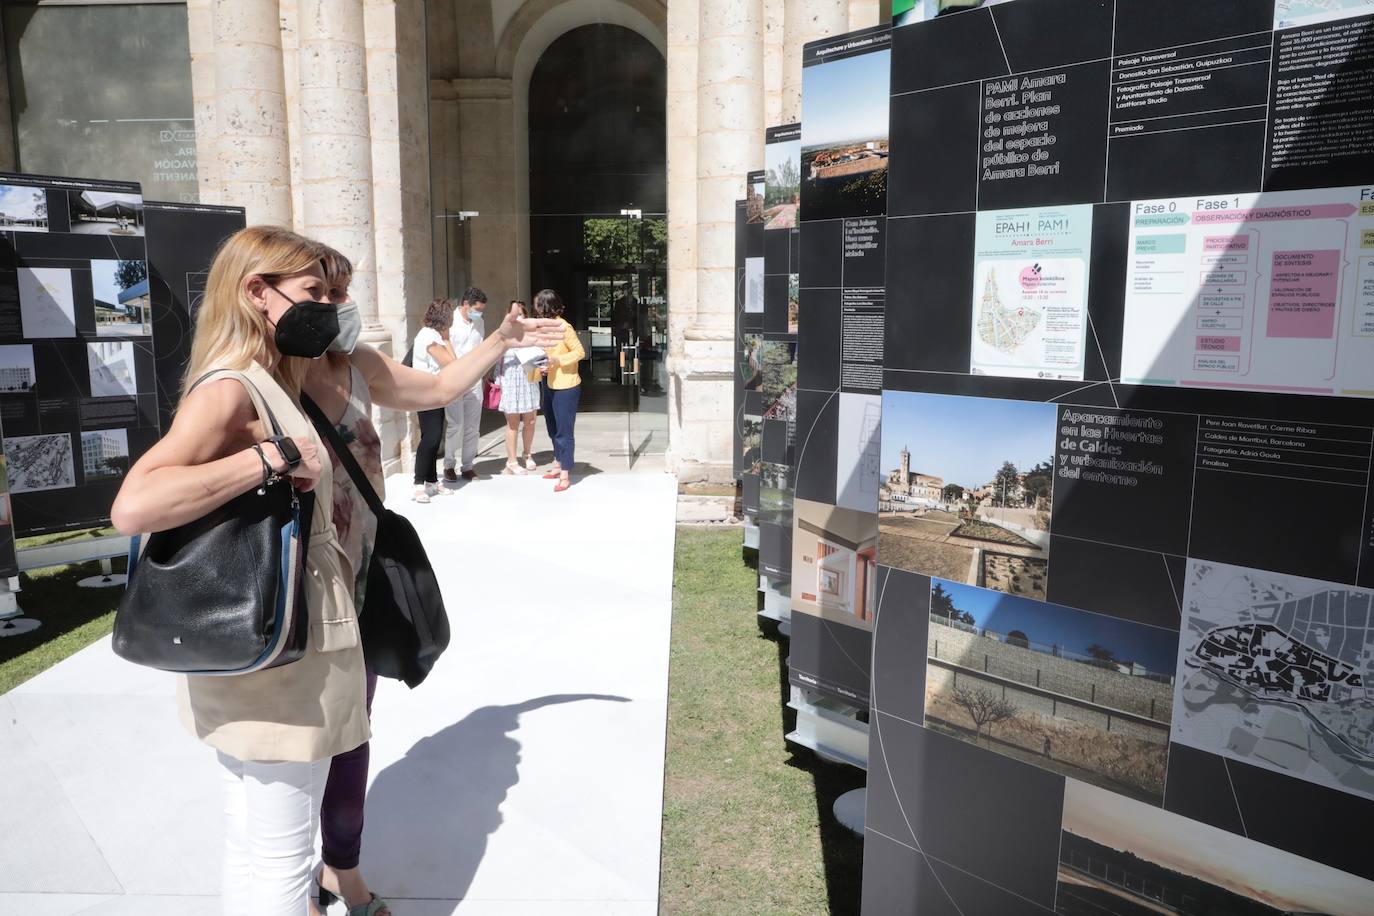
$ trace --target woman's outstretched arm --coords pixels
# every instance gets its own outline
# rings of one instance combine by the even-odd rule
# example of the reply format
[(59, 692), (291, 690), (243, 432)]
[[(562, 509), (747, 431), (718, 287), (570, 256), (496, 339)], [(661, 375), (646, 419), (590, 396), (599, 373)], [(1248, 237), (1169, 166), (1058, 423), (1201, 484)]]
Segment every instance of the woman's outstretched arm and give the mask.
[(372, 347), (360, 344), (352, 355), (352, 360), (366, 378), (374, 403), (399, 410), (426, 410), (445, 406), (477, 385), (508, 348), (533, 346), (544, 347), (555, 345), (562, 337), (560, 322), (550, 319), (520, 319), (512, 311), (497, 330), (472, 351), (451, 361), (435, 374), (407, 367)]

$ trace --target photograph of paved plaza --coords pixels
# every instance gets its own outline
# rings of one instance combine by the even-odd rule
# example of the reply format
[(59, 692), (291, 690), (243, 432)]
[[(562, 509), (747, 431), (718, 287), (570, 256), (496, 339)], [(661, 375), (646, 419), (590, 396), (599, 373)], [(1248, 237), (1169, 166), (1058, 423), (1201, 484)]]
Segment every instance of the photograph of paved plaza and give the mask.
[(1052, 404), (887, 391), (883, 396), (883, 480), (879, 491), (880, 529), (879, 556), (886, 565), (1040, 600), (1046, 599), (1056, 411)]

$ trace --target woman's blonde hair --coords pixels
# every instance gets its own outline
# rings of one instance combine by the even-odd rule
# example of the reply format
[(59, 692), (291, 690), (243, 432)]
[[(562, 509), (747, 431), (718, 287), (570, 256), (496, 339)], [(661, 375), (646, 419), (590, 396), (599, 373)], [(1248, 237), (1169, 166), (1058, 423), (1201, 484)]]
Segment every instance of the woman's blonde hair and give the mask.
[(183, 383), (183, 393), (205, 372), (220, 368), (245, 369), (253, 360), (268, 366), (276, 377), (293, 395), (298, 394), (311, 362), (306, 358), (277, 355), (275, 365), (271, 364), (274, 349), (268, 342), (275, 331), (262, 312), (255, 307), (245, 291), (245, 280), (257, 274), (270, 284), (313, 269), (321, 269), (322, 245), (288, 230), (273, 226), (252, 226), (239, 231), (226, 240), (216, 254), (208, 276), (205, 292), (197, 315), (189, 365)]

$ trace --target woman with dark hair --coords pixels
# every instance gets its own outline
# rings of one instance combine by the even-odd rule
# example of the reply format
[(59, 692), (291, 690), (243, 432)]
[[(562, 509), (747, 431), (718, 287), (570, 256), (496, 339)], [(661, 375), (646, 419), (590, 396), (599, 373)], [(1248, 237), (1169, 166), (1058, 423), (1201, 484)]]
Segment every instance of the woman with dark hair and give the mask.
[(548, 433), (553, 443), (555, 459), (544, 479), (558, 479), (554, 492), (566, 491), (570, 485), (570, 474), (574, 465), (574, 428), (580, 396), (579, 362), (586, 356), (578, 334), (563, 317), (565, 309), (560, 297), (552, 289), (542, 289), (534, 298), (535, 317), (543, 319), (557, 319), (563, 327), (563, 340), (556, 346), (546, 349), (548, 363), (542, 369), (541, 400)]
[[(354, 266), (337, 250), (321, 245), (328, 301), (336, 306), (340, 331), (325, 357), (312, 362), (302, 388), (330, 421), (375, 491), (385, 493), (381, 440), (371, 420), (373, 404), (400, 410), (440, 408), (470, 389), (513, 348), (539, 346), (562, 338), (556, 324), (526, 320), (524, 313), (513, 308), (495, 332), (470, 351), (455, 359), (436, 375), (409, 368), (359, 339), (363, 323), (357, 306), (348, 294)], [(391, 916), (386, 901), (372, 893), (359, 868), (370, 750), (367, 742), (333, 757), (323, 795), (320, 817), (322, 863), (318, 873), (320, 911), (326, 910), (333, 899), (343, 898), (349, 916)], [(333, 472), (333, 523), (352, 578), (355, 608), (362, 610), (378, 522), (327, 437), (323, 444)], [(378, 676), (368, 667), (366, 671), (366, 704), (369, 720)]]
[[(423, 320), (424, 326), (414, 338), (412, 359), (414, 368), (436, 375), (456, 358), (448, 339), (453, 322), (455, 309), (453, 302), (445, 298), (436, 298), (430, 303)], [(414, 471), (414, 501), (427, 504), (433, 496), (448, 492), (438, 486), (436, 463), (443, 444), (445, 421), (445, 408), (441, 407), (418, 411), (421, 437), (417, 447)]]

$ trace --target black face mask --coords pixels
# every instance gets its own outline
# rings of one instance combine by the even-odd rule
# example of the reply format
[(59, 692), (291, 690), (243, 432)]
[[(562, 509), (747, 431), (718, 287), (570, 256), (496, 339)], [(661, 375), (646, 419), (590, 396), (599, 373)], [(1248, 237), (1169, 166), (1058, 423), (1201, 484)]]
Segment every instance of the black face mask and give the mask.
[[(307, 299), (292, 303), (275, 324), (274, 341), (277, 349), (282, 355), (315, 359), (323, 356), (340, 331), (336, 305)], [(271, 288), (284, 298), (289, 298), (277, 288)]]

